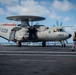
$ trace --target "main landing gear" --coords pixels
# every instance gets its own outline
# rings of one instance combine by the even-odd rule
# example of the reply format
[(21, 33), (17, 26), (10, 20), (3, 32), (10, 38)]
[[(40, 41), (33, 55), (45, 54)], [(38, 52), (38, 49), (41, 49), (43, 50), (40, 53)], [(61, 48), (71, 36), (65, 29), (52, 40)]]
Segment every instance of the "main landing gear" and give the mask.
[(17, 46), (19, 47), (23, 46), (22, 45), (20, 41), (17, 41)]
[(44, 40), (42, 43), (42, 47), (45, 47), (46, 46), (46, 42)]

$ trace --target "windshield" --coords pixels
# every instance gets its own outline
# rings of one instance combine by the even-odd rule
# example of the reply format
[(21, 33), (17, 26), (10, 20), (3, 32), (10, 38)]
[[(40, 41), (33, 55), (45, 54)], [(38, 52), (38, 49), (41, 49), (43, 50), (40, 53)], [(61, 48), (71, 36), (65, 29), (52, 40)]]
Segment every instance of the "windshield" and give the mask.
[(61, 29), (57, 29), (58, 32), (63, 32), (65, 30)]

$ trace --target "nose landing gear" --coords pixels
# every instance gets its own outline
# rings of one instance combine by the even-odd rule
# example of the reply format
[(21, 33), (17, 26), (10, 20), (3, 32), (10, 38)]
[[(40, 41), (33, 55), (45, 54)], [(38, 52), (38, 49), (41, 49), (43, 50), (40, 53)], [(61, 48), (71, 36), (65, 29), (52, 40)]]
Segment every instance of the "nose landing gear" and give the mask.
[(62, 47), (66, 47), (66, 45), (64, 41), (60, 41)]

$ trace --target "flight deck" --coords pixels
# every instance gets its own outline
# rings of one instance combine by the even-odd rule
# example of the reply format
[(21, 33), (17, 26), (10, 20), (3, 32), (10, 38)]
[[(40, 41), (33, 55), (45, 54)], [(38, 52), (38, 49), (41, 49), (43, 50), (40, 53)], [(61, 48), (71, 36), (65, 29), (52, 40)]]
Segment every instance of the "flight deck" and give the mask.
[(71, 51), (71, 46), (68, 46), (64, 48), (65, 47), (57, 46), (48, 46), (44, 47), (38, 46), (27, 46), (17, 47), (14, 45), (0, 45), (0, 75), (76, 75), (76, 51)]

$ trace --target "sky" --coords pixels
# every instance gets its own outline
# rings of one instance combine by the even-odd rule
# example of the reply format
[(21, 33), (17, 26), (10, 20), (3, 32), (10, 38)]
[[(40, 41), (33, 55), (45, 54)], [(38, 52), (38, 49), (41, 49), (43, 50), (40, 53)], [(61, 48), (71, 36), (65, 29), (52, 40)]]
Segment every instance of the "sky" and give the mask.
[[(0, 23), (11, 23), (9, 22), (13, 23), (11, 22), (15, 23), (19, 23), (18, 22), (5, 19), (7, 18), (5, 17), (11, 16), (26, 15), (28, 15), (41, 16), (46, 18), (46, 20), (38, 22), (40, 24), (42, 24), (50, 28), (51, 27), (53, 27), (53, 25), (57, 26), (56, 21), (58, 21), (59, 26), (61, 22), (62, 24), (62, 26), (74, 26), (72, 27), (66, 27), (65, 30), (70, 33), (73, 34), (73, 33), (76, 29), (76, 0), (0, 0)], [(0, 38), (1, 43), (2, 42), (6, 42), (4, 39)], [(67, 41), (72, 42), (72, 38), (71, 38)]]

